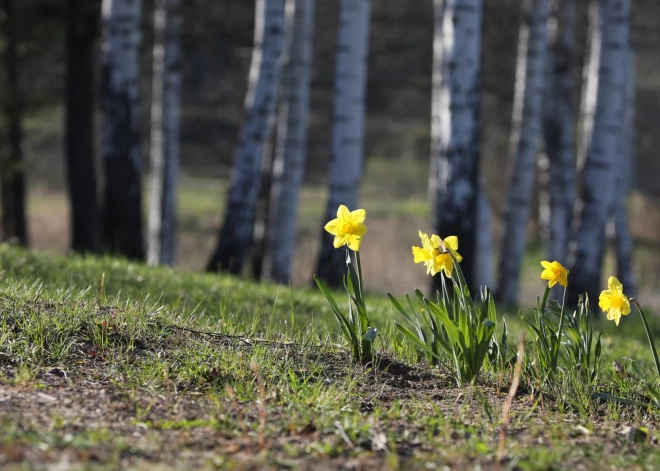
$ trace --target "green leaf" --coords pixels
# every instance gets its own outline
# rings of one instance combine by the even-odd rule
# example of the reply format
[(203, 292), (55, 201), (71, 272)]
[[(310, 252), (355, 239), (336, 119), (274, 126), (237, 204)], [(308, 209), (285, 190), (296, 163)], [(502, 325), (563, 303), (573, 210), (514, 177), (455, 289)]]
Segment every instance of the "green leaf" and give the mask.
[(373, 328), (374, 327), (369, 327), (364, 335), (363, 334), (362, 340), (371, 341), (376, 337), (377, 333), (377, 329)]

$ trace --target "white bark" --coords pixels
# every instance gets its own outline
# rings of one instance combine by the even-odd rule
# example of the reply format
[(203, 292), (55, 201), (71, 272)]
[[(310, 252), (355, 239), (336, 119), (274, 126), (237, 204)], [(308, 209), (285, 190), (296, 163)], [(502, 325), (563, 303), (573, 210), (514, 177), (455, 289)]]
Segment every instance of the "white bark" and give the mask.
[[(362, 174), (364, 143), (365, 97), (370, 21), (370, 0), (341, 0), (339, 8), (339, 24), (335, 70), (333, 130), (331, 148), (330, 177), (330, 193), (327, 205), (325, 221), (336, 217), (337, 207), (342, 203), (352, 210), (357, 208), (359, 188)], [(343, 252), (335, 250), (332, 244), (333, 237), (324, 233), (318, 267), (317, 274), (333, 285), (339, 284), (345, 265)]]
[(429, 191), (428, 196), (430, 201), (433, 201), (438, 190), (439, 180), (439, 168), (440, 160), (438, 157), (442, 151), (442, 136), (441, 119), (443, 111), (442, 102), (443, 90), (442, 85), (443, 29), (445, 14), (446, 0), (434, 0), (434, 22), (433, 45), (432, 76), (431, 121), (431, 139), (430, 160)]
[(266, 267), (266, 275), (284, 284), (289, 281), (294, 248), (300, 185), (303, 179), (305, 166), (313, 42), (314, 10), (316, 0), (287, 0), (285, 29), (286, 33), (282, 80), (283, 96), (278, 119), (277, 141), (273, 169), (269, 231), (271, 235), (267, 252)]
[[(431, 186), (433, 206), (434, 231), (441, 236), (456, 235), (460, 242), (460, 250), (465, 259), (474, 260), (477, 252), (477, 211), (480, 140), (481, 72), (481, 40), (482, 0), (447, 0), (435, 3), (434, 74), (432, 111)], [(465, 264), (463, 270), (468, 285), (475, 288), (474, 264)]]
[(617, 276), (625, 288), (628, 295), (634, 297), (636, 293), (636, 282), (633, 270), (633, 254), (634, 244), (630, 231), (627, 210), (627, 197), (632, 187), (635, 150), (635, 108), (636, 90), (635, 53), (631, 48), (628, 52), (627, 63), (628, 77), (625, 100), (625, 111), (623, 119), (623, 125), (619, 142), (619, 151), (621, 168), (618, 173), (617, 188), (617, 196), (615, 200), (614, 218), (615, 234), (615, 242), (617, 265)]
[(154, 33), (152, 103), (151, 112), (151, 196), (150, 200), (147, 261), (150, 265), (165, 264), (171, 265), (174, 261), (175, 245), (175, 232), (176, 188), (179, 165), (179, 101), (181, 84), (180, 61), (180, 38), (182, 22), (180, 7), (180, 0), (157, 0), (154, 13)]
[(601, 49), (601, 16), (599, 12), (599, 0), (591, 0), (589, 6), (589, 15), (588, 40), (583, 69), (581, 102), (579, 114), (578, 131), (577, 163), (578, 171), (582, 171), (592, 139), (593, 125), (596, 108)]
[(585, 164), (583, 191), (583, 205), (577, 239), (575, 263), (571, 273), (573, 297), (578, 293), (587, 292), (592, 299), (596, 299), (600, 286), (600, 274), (605, 241), (605, 227), (613, 212), (615, 198), (619, 197), (616, 192), (617, 174), (620, 170), (618, 151), (625, 108), (626, 87), (629, 74), (626, 65), (626, 58), (629, 42), (630, 4), (628, 0), (600, 0), (600, 12), (603, 38), (608, 38), (602, 44), (600, 58), (599, 79), (596, 109), (592, 137)]
[(511, 155), (509, 184), (506, 203), (505, 230), (500, 257), (500, 273), (499, 297), (506, 305), (514, 305), (518, 302), (520, 269), (526, 245), (527, 227), (530, 203), (535, 175), (535, 167), (543, 114), (543, 97), (546, 68), (547, 44), (548, 0), (525, 0), (525, 16), (529, 20), (522, 23), (519, 40), (511, 144)]
[(573, 84), (573, 62), (572, 57), (575, 40), (575, 0), (552, 0), (548, 37), (550, 49), (547, 64), (548, 81), (544, 101), (544, 132), (546, 152), (548, 159), (547, 190), (548, 242), (547, 251), (549, 260), (567, 264), (567, 256), (575, 193), (575, 134), (574, 129), (575, 121), (572, 98)]
[(252, 239), (256, 206), (260, 183), (260, 175), (265, 143), (269, 129), (269, 118), (273, 113), (278, 91), (280, 76), (280, 57), (283, 45), (284, 29), (284, 0), (256, 0), (255, 14), (254, 45), (249, 76), (249, 83), (245, 103), (245, 121), (241, 131), (236, 153), (227, 207), (218, 245), (208, 267), (212, 270), (222, 269), (235, 273), (241, 272)]

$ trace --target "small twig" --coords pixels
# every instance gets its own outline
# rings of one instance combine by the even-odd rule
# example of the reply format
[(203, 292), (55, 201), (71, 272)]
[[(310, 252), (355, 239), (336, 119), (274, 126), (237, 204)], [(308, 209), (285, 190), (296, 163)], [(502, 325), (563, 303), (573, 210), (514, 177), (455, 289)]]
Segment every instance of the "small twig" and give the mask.
[(319, 349), (332, 350), (344, 352), (344, 348), (325, 345), (302, 345), (292, 342), (285, 342), (263, 339), (256, 339), (243, 336), (226, 334), (215, 332), (198, 330), (179, 326), (174, 324), (170, 324), (163, 327), (169, 330), (169, 328), (181, 330), (201, 335), (224, 339), (242, 341), (245, 345), (264, 344), (284, 348), (288, 347), (314, 349)]
[(502, 424), (500, 430), (498, 453), (498, 465), (504, 461), (505, 457), (505, 446), (507, 431), (509, 423), (509, 417), (512, 405), (520, 380), (522, 369), (522, 364), (524, 360), (524, 332), (520, 335), (519, 350), (510, 389), (506, 400), (503, 407), (502, 418)]
[(346, 432), (343, 426), (339, 420), (335, 420), (334, 424), (338, 431), (340, 435), (350, 449), (354, 449), (356, 447), (355, 446), (350, 439), (346, 433)]

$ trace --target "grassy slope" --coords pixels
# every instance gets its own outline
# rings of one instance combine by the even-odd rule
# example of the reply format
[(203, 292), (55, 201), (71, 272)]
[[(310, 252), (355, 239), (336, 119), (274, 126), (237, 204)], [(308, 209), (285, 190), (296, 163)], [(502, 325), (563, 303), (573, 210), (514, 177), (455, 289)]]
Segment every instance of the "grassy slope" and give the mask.
[[(160, 468), (283, 469), (288, 468), (347, 469), (433, 469), (441, 466), (495, 468), (500, 411), (511, 378), (488, 370), (478, 388), (456, 388), (448, 376), (421, 366), (411, 366), (416, 354), (397, 341), (381, 341), (379, 367), (368, 370), (351, 364), (345, 352), (337, 347), (336, 324), (316, 291), (255, 284), (229, 277), (187, 273), (164, 268), (154, 269), (113, 259), (46, 256), (2, 246), (0, 252), (0, 465), (8, 469), (41, 468), (44, 464), (83, 468)], [(504, 468), (529, 469), (652, 469), (659, 466), (656, 412), (583, 398), (554, 400), (535, 391), (533, 381), (525, 378), (514, 405)], [(626, 356), (648, 359), (635, 329), (626, 336), (606, 338), (603, 348), (616, 359)], [(392, 331), (387, 302), (376, 296), (369, 301), (382, 332)], [(626, 425), (646, 425), (650, 430), (648, 440), (639, 442), (620, 432)], [(622, 381), (628, 395), (639, 397), (636, 385)], [(170, 325), (225, 334), (214, 336), (174, 328)], [(609, 367), (600, 389), (612, 391)]]

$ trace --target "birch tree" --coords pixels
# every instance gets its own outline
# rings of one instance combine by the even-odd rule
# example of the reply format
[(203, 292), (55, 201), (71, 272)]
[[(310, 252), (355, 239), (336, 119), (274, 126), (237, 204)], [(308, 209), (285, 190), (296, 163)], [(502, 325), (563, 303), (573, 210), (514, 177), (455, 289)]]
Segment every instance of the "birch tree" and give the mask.
[(476, 279), (474, 261), (477, 254), (477, 231), (478, 181), (480, 146), (481, 50), (482, 0), (446, 0), (446, 2), (435, 1), (434, 62), (434, 86), (432, 109), (432, 129), (431, 184), (433, 224), (436, 233), (442, 238), (455, 234), (459, 240), (461, 253), (466, 261), (471, 259), (474, 263), (463, 263), (462, 268), (468, 285), (474, 288)]
[(505, 218), (505, 228), (500, 257), (500, 284), (498, 288), (498, 296), (506, 305), (514, 305), (518, 302), (520, 269), (526, 245), (526, 237), (530, 203), (535, 177), (535, 167), (543, 115), (542, 105), (546, 70), (547, 44), (548, 0), (525, 0), (524, 7), (525, 16), (519, 36), (511, 145), (511, 156)]
[(477, 201), (477, 241), (476, 256), (474, 260), (475, 280), (475, 286), (493, 286), (493, 259), (492, 224), (492, 208), (486, 190), (485, 179), (480, 174)]
[(626, 293), (630, 296), (636, 296), (636, 282), (633, 270), (633, 240), (630, 232), (627, 208), (627, 197), (632, 186), (635, 142), (635, 130), (634, 126), (635, 116), (636, 83), (635, 62), (635, 52), (629, 48), (627, 58), (627, 67), (628, 77), (626, 85), (625, 107), (618, 153), (621, 167), (617, 175), (617, 195), (614, 212), (615, 243), (617, 266), (617, 276), (626, 289)]
[(140, 22), (142, 11), (142, 0), (102, 0), (102, 14), (104, 33), (103, 48), (102, 99), (103, 121), (102, 155), (105, 190), (103, 234), (106, 248), (130, 258), (140, 259), (144, 257), (142, 234), (141, 199), (141, 178), (142, 162), (140, 149), (139, 96), (139, 68)]
[(283, 98), (278, 119), (277, 141), (273, 166), (270, 220), (268, 225), (270, 234), (266, 260), (266, 275), (281, 283), (287, 283), (290, 279), (296, 228), (300, 185), (303, 179), (305, 166), (313, 42), (313, 35), (315, 0), (286, 0), (286, 43), (283, 64)]
[(7, 126), (6, 138), (8, 142), (8, 152), (3, 156), (0, 168), (0, 183), (1, 187), (3, 240), (8, 241), (14, 241), (22, 245), (27, 245), (26, 200), (25, 202), (26, 187), (25, 176), (26, 170), (22, 145), (23, 134), (22, 123), (23, 104), (20, 83), (18, 58), (19, 24), (17, 16), (15, 0), (2, 0), (2, 7), (4, 18), (5, 41), (4, 62), (6, 78), (6, 89), (4, 98), (6, 126)]
[[(370, 19), (370, 0), (341, 0), (339, 7), (339, 25), (335, 69), (333, 130), (332, 135), (329, 188), (330, 192), (323, 223), (335, 218), (338, 206), (342, 203), (352, 210), (357, 209), (359, 188), (362, 175), (364, 143), (365, 97)], [(333, 248), (333, 236), (322, 230), (321, 247), (316, 274), (332, 287), (341, 285), (342, 275), (345, 270), (345, 252)]]
[(182, 21), (180, 0), (156, 0), (154, 20), (153, 78), (151, 112), (151, 190), (148, 235), (148, 253), (147, 260), (150, 265), (165, 264), (172, 265), (175, 257), (176, 190), (179, 168), (179, 125), (181, 77), (180, 64), (180, 41)]
[(599, 0), (590, 0), (588, 15), (588, 27), (587, 46), (582, 75), (582, 90), (579, 113), (577, 152), (577, 163), (578, 171), (582, 172), (592, 138), (593, 125), (596, 107), (601, 50), (601, 16), (599, 10)]
[(280, 56), (283, 48), (284, 26), (284, 0), (256, 0), (255, 12), (254, 45), (250, 69), (248, 90), (245, 101), (245, 121), (242, 127), (235, 157), (230, 190), (224, 220), (216, 248), (207, 266), (208, 271), (224, 270), (238, 275), (242, 271), (252, 238), (255, 216), (255, 211), (260, 183), (260, 174), (265, 142), (269, 128), (269, 118), (273, 112), (277, 96), (280, 76)]
[(575, 45), (575, 0), (552, 0), (548, 34), (549, 51), (547, 63), (547, 83), (544, 101), (544, 110), (543, 131), (549, 166), (548, 191), (549, 195), (549, 224), (548, 259), (558, 261), (563, 264), (567, 264), (568, 247), (575, 195), (575, 120), (572, 101), (573, 80), (572, 76), (573, 68), (572, 56)]
[(625, 107), (626, 83), (629, 75), (626, 60), (629, 38), (630, 0), (601, 0), (599, 11), (603, 37), (608, 39), (601, 44), (598, 89), (592, 137), (585, 163), (583, 191), (583, 205), (577, 239), (575, 261), (571, 271), (571, 282), (569, 286), (569, 300), (575, 301), (579, 293), (587, 293), (592, 300), (597, 299), (600, 287), (601, 263), (604, 252), (605, 240), (605, 227), (612, 214), (616, 199), (621, 197), (617, 192), (617, 174), (620, 170), (619, 143)]
[(94, 104), (95, 100), (94, 75), (96, 51), (95, 47), (99, 29), (100, 13), (100, 3), (87, 0), (69, 0), (67, 4), (66, 75), (66, 112), (65, 144), (66, 172), (71, 213), (71, 249), (77, 252), (100, 252), (100, 214), (98, 204), (96, 167), (94, 145)]

